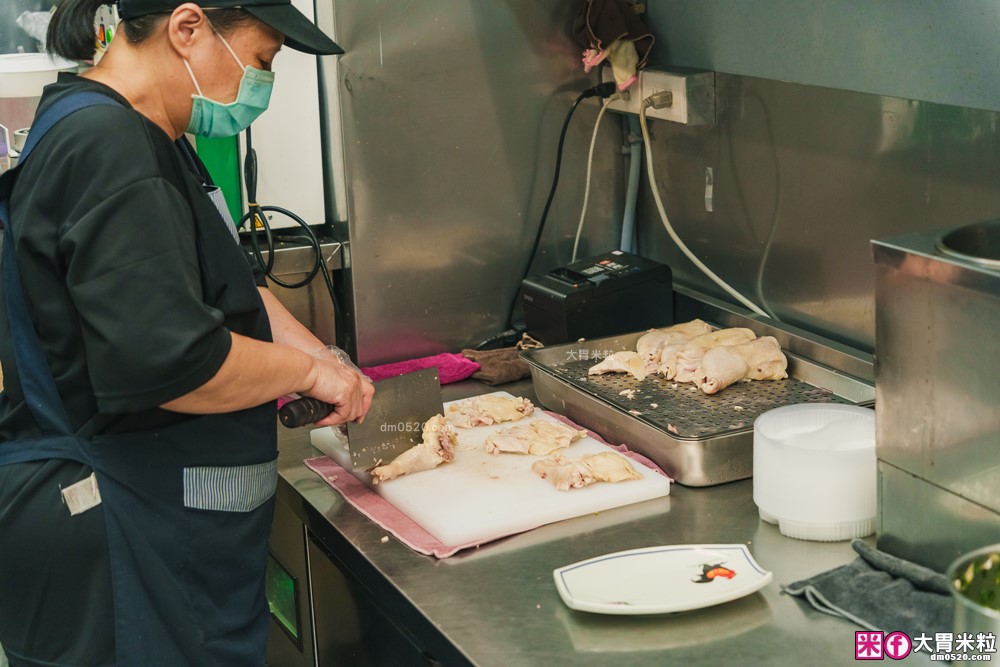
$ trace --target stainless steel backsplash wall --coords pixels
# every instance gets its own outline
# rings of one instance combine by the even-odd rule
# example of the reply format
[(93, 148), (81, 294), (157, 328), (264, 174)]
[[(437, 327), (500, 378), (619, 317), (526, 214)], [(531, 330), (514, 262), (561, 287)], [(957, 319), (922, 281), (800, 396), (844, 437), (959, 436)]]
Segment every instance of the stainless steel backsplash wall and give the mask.
[[(911, 231), (940, 228), (1000, 216), (1000, 113), (719, 73), (716, 78), (718, 121), (714, 127), (692, 128), (651, 121), (655, 171), (667, 213), (679, 235), (710, 268), (751, 299), (767, 305), (780, 319), (866, 350), (874, 348), (874, 266), (868, 240)], [(673, 266), (676, 280), (719, 296), (723, 293), (691, 265), (666, 235), (647, 186), (640, 193), (640, 252)], [(706, 170), (713, 172), (711, 199), (706, 197)]]
[[(561, 0), (354, 2), (335, 0), (335, 35), (346, 51), (339, 63), (355, 332), (362, 365), (462, 349), (505, 329), (509, 303), (520, 281), (552, 177), (559, 129), (573, 98), (592, 83), (579, 67), (580, 49), (570, 41), (569, 32), (576, 5)], [(545, 271), (569, 260), (582, 198), (585, 160), (597, 107), (580, 105), (568, 133), (559, 190), (551, 211), (536, 268)], [(588, 241), (591, 249), (612, 244), (612, 233), (605, 220), (621, 211), (625, 180), (620, 119), (609, 113), (601, 130), (601, 147), (594, 166)]]
[[(503, 329), (549, 188), (560, 126), (574, 96), (596, 81), (579, 67), (580, 49), (568, 36), (578, 3), (561, 0), (426, 0), (419, 2), (318, 0), (318, 15), (334, 13), (337, 39), (345, 48), (334, 83), (339, 90), (347, 186), (346, 201), (336, 204), (347, 216), (353, 325), (362, 365), (462, 349)], [(868, 240), (908, 231), (950, 226), (1000, 215), (1000, 113), (880, 95), (887, 75), (908, 70), (901, 62), (890, 63), (888, 74), (873, 67), (853, 92), (813, 85), (835, 80), (836, 67), (791, 68), (804, 84), (775, 81), (792, 55), (766, 51), (751, 62), (769, 78), (717, 73), (717, 125), (697, 129), (651, 121), (656, 170), (667, 211), (681, 236), (717, 272), (752, 299), (762, 300), (784, 320), (866, 350), (873, 348), (874, 267)], [(607, 114), (598, 139), (582, 256), (612, 249), (619, 239), (626, 175), (620, 115)], [(535, 271), (568, 263), (583, 195), (586, 153), (598, 107), (581, 104), (568, 133), (560, 183)], [(653, 62), (718, 66), (739, 60), (723, 40), (684, 40), (670, 30), (685, 29), (742, 37), (748, 50), (754, 36), (701, 17), (690, 4), (660, 0), (650, 5), (650, 23), (659, 38)], [(688, 263), (667, 238), (644, 180), (639, 193), (640, 253), (671, 264), (677, 282), (721, 294)], [(713, 0), (708, 6), (739, 23), (737, 0)], [(965, 104), (985, 89), (967, 85), (948, 93)], [(805, 15), (823, 13), (814, 4), (786, 1)], [(760, 23), (778, 31), (777, 8)], [(706, 203), (706, 170), (714, 181), (711, 199)], [(843, 49), (855, 23), (845, 22)], [(826, 51), (802, 57), (832, 59)]]

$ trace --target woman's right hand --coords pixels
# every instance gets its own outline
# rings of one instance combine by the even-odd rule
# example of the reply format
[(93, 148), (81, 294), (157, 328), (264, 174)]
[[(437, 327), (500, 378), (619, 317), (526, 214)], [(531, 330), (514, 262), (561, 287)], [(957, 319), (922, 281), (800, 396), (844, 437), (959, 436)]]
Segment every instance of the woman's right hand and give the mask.
[(301, 394), (332, 404), (335, 408), (328, 416), (317, 422), (315, 426), (337, 425), (352, 421), (362, 422), (371, 405), (374, 389), (373, 383), (352, 365), (347, 365), (332, 354), (313, 356), (315, 379), (311, 388)]

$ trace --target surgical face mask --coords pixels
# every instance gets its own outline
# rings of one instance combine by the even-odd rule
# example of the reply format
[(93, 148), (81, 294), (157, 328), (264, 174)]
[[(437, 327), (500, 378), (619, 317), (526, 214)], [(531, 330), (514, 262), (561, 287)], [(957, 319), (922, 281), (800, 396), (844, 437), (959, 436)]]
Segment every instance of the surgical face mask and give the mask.
[(224, 137), (233, 136), (245, 129), (267, 109), (273, 85), (274, 73), (243, 65), (227, 41), (220, 34), (216, 34), (243, 71), (236, 100), (228, 104), (224, 104), (204, 96), (187, 60), (183, 60), (198, 94), (192, 96), (192, 110), (187, 132), (204, 137)]

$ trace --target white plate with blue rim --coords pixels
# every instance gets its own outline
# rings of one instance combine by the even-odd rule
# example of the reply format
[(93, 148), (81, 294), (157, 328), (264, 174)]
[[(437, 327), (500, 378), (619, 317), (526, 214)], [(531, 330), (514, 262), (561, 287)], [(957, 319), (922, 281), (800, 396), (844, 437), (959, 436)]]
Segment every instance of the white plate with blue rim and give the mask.
[(703, 608), (735, 600), (760, 590), (772, 581), (773, 575), (757, 564), (744, 544), (711, 544), (658, 546), (606, 554), (555, 569), (553, 573), (558, 593), (569, 608), (587, 612), (622, 615), (671, 613)]

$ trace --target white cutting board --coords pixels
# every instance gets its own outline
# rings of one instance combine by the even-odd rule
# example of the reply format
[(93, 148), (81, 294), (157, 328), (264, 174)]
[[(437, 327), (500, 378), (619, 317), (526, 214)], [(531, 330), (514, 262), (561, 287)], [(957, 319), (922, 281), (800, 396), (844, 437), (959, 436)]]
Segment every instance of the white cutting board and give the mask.
[[(530, 470), (531, 464), (542, 457), (513, 454), (488, 455), (485, 448), (485, 437), (504, 427), (540, 420), (557, 421), (537, 409), (532, 415), (518, 422), (467, 429), (456, 428), (458, 439), (454, 460), (431, 470), (402, 476), (373, 487), (379, 494), (445, 545), (458, 546), (482, 542), (532, 529), (545, 524), (668, 495), (670, 482), (666, 477), (632, 460), (633, 466), (643, 479), (615, 483), (596, 483), (580, 489), (557, 491), (551, 483)], [(614, 450), (588, 436), (560, 452), (567, 458)], [(328, 426), (311, 432), (313, 444), (329, 455), (336, 454), (336, 436)], [(339, 464), (349, 466), (349, 456), (333, 455)], [(510, 396), (506, 391), (495, 395)]]

